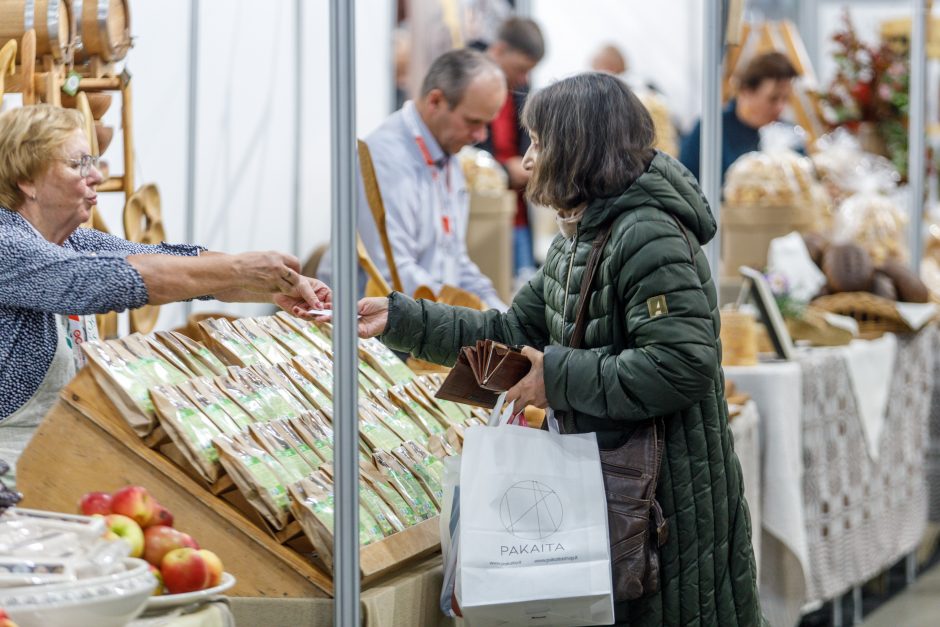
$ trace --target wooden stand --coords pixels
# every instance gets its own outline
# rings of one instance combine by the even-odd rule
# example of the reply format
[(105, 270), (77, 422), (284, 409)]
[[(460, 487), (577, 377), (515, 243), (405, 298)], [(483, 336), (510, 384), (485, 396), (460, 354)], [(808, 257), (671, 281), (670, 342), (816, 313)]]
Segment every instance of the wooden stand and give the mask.
[[(295, 520), (279, 533), (270, 532), (226, 475), (210, 486), (192, 475), (171, 442), (158, 429), (145, 440), (137, 436), (100, 389), (87, 367), (66, 387), (18, 462), (17, 487), (26, 495), (22, 506), (73, 513), (82, 494), (93, 490), (112, 491), (128, 484), (144, 485), (158, 501), (175, 514), (176, 526), (199, 540), (202, 546), (219, 554), (226, 567), (239, 581), (229, 594), (233, 596), (268, 597), (324, 597), (332, 595), (332, 575), (309, 555), (310, 546)], [(360, 560), (364, 586), (373, 582), (439, 550), (439, 522), (436, 517), (361, 549)]]

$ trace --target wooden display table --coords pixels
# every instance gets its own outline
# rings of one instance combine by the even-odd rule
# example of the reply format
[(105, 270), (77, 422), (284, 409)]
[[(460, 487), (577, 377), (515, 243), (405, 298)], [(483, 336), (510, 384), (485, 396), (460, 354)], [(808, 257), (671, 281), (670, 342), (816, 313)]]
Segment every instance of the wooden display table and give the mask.
[[(201, 482), (162, 453), (149, 447), (148, 442), (137, 436), (110, 401), (106, 398), (86, 367), (66, 387), (18, 462), (18, 487), (25, 495), (23, 507), (69, 512), (76, 511), (78, 500), (84, 493), (95, 490), (112, 491), (128, 484), (144, 485), (160, 503), (174, 513), (176, 526), (198, 539), (202, 547), (215, 551), (238, 581), (230, 596), (265, 597), (332, 597), (332, 578), (326, 568), (304, 555), (311, 547), (297, 526), (275, 534), (269, 532), (238, 491), (229, 486), (227, 493)], [(439, 550), (439, 519), (433, 518), (374, 544), (362, 547), (360, 561), (365, 585)], [(230, 481), (225, 476), (216, 484)]]

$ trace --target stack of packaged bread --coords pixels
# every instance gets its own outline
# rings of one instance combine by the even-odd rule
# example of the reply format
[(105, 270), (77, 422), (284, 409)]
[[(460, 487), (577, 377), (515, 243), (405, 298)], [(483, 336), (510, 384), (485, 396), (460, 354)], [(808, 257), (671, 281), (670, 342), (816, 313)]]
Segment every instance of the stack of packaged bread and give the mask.
[[(142, 438), (160, 427), (178, 448), (191, 470), (210, 487), (226, 474), (273, 531), (284, 529), (292, 518), (298, 521), (322, 561), (331, 564), (333, 521), (333, 382), (331, 328), (282, 314), (234, 320), (211, 318), (199, 322), (203, 342), (174, 331), (87, 343), (85, 349), (95, 380)], [(438, 399), (434, 395), (443, 380), (435, 375), (418, 376), (380, 342), (374, 339), (359, 341), (358, 383), (359, 387), (360, 540), (367, 545), (439, 514), (444, 457), (458, 452), (462, 444), (464, 429), (488, 419), (481, 410)]]

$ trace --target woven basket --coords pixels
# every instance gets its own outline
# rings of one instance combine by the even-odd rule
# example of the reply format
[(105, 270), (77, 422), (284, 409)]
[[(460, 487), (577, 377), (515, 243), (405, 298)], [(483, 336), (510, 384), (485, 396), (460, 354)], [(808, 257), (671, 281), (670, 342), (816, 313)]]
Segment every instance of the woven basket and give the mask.
[(896, 309), (896, 302), (865, 292), (846, 292), (821, 297), (812, 301), (812, 305), (824, 310), (834, 313), (849, 316), (855, 319), (859, 325), (860, 337), (867, 339), (873, 339), (881, 336), (885, 333), (909, 333), (913, 330), (905, 323)]

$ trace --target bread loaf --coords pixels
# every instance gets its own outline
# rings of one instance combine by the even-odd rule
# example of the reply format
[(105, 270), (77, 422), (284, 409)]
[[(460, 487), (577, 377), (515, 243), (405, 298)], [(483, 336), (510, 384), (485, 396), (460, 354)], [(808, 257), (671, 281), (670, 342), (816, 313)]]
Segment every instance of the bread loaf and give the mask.
[(929, 299), (929, 293), (927, 287), (913, 271), (905, 265), (895, 260), (888, 260), (878, 269), (891, 279), (896, 289), (897, 299), (903, 302), (926, 303)]
[(827, 278), (829, 286), (832, 292), (846, 292), (867, 291), (871, 289), (874, 271), (873, 263), (868, 253), (858, 245), (847, 243), (845, 244), (834, 244), (829, 246), (823, 258), (823, 270)]
[(898, 300), (898, 294), (893, 280), (886, 274), (880, 271), (876, 271), (873, 278), (871, 292), (872, 294), (894, 301)]
[(824, 254), (829, 244), (828, 240), (823, 236), (817, 233), (805, 233), (801, 235), (812, 260), (817, 266), (822, 267)]

